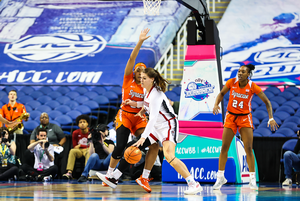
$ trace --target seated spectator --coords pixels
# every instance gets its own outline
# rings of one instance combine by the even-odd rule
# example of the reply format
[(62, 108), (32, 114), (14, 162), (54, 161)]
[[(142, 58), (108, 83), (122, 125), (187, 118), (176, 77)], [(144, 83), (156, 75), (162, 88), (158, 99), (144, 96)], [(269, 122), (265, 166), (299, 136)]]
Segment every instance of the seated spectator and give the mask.
[(6, 181), (11, 178), (13, 178), (18, 175), (18, 168), (16, 165), (15, 152), (16, 154), (16, 145), (14, 141), (10, 139), (9, 133), (7, 128), (5, 127), (1, 127), (0, 130), (0, 136), (1, 134), (0, 143), (0, 152), (1, 150), (0, 159), (1, 163), (0, 172), (0, 180), (2, 181)]
[(55, 177), (58, 171), (58, 167), (54, 164), (54, 146), (48, 142), (47, 137), (47, 130), (43, 128), (38, 129), (37, 137), (37, 141), (36, 141), (32, 143), (28, 146), (28, 150), (29, 150), (34, 153), (34, 157), (35, 159), (34, 163), (34, 167), (30, 166), (27, 164), (23, 164), (21, 168), (22, 168), (25, 173), (27, 174), (29, 179), (35, 181), (48, 181)]
[(300, 138), (299, 131), (297, 132), (298, 138), (298, 140), (296, 145), (294, 149), (294, 152), (290, 151), (286, 151), (284, 154), (284, 172), (286, 179), (282, 184), (283, 186), (287, 186), (292, 185), (292, 178), (293, 168), (298, 171), (300, 171)]
[(67, 169), (67, 173), (63, 175), (63, 179), (72, 179), (72, 173), (73, 171), (76, 158), (86, 157), (85, 158), (85, 164), (87, 163), (88, 157), (88, 138), (89, 130), (88, 126), (90, 121), (90, 119), (88, 115), (81, 115), (76, 118), (76, 124), (78, 125), (79, 129), (75, 130), (72, 134), (72, 139), (73, 149), (70, 150), (68, 158), (67, 166), (66, 171)]
[(109, 165), (112, 152), (114, 149), (114, 143), (112, 140), (108, 139), (107, 138), (109, 134), (108, 127), (104, 124), (99, 124), (89, 135), (89, 154), (90, 156), (87, 162), (83, 172), (81, 176), (78, 180), (78, 182), (86, 182), (88, 177), (89, 172), (91, 169), (96, 170), (107, 170)]
[(41, 128), (43, 128), (47, 130), (47, 135), (49, 143), (53, 145), (54, 146), (63, 146), (66, 141), (66, 138), (64, 133), (61, 128), (57, 125), (55, 124), (49, 123), (49, 117), (47, 113), (45, 112), (43, 112), (40, 116), (40, 125), (33, 130), (30, 137), (30, 144), (36, 141), (37, 131)]

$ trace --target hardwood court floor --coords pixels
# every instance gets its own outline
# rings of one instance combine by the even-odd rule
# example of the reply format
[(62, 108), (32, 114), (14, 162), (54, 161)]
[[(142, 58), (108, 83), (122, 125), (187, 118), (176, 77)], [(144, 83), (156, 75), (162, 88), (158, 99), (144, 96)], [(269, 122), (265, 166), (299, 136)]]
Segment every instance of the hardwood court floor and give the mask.
[(251, 201), (268, 201), (283, 200), (285, 201), (300, 200), (300, 189), (295, 184), (291, 187), (282, 188), (279, 184), (260, 184), (258, 191), (251, 190), (245, 185), (225, 185), (218, 191), (212, 191), (212, 184), (202, 184), (204, 190), (200, 193), (196, 195), (184, 195), (183, 192), (188, 186), (184, 183), (172, 183), (150, 182), (152, 190), (152, 193), (147, 193), (133, 181), (127, 181), (118, 185), (116, 189), (112, 189), (109, 187), (103, 187), (100, 182), (95, 180), (84, 183), (78, 183), (75, 180), (70, 182), (56, 180), (53, 182), (44, 183), (32, 182), (8, 182), (0, 183), (0, 200), (12, 200), (23, 201), (32, 200), (36, 201), (67, 200), (89, 200), (130, 201), (134, 200), (165, 201), (196, 201), (201, 200), (223, 201), (228, 200)]

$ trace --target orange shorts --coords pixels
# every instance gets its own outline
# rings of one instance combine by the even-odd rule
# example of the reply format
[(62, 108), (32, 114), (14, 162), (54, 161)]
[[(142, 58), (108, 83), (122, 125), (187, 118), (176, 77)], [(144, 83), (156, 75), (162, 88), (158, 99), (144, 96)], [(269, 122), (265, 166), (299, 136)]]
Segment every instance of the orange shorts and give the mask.
[(145, 119), (138, 117), (140, 116), (135, 116), (135, 114), (131, 113), (125, 111), (120, 109), (117, 114), (116, 119), (116, 129), (117, 129), (122, 125), (130, 130), (132, 134), (136, 134), (134, 133), (140, 128), (145, 128), (147, 124), (146, 117)]
[(254, 129), (253, 124), (252, 118), (252, 114), (251, 113), (247, 115), (239, 116), (234, 115), (227, 112), (226, 113), (226, 114), (224, 122), (224, 127), (229, 128), (231, 128), (236, 135), (237, 129), (238, 128), (239, 128), (239, 132), (242, 127), (249, 127), (253, 129)]

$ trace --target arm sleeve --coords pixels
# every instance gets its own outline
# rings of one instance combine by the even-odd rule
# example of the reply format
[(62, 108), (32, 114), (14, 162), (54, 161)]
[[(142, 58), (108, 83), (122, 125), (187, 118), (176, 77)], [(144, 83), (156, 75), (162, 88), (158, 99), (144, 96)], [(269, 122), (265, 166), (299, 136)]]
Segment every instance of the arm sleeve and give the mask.
[(39, 127), (36, 127), (32, 132), (30, 136), (30, 140), (36, 140), (36, 137), (35, 139), (37, 132), (37, 128)]
[(65, 135), (63, 131), (58, 125), (54, 124), (53, 128), (54, 132), (56, 135), (58, 139), (59, 140), (60, 140), (65, 137)]
[(225, 84), (228, 89), (230, 89), (235, 79), (230, 79), (225, 83), (227, 84)]
[(261, 88), (254, 83), (253, 84), (253, 91), (255, 94), (259, 94), (262, 90)]
[(72, 138), (73, 149), (78, 143), (78, 131), (74, 130), (76, 131), (73, 131)]
[(126, 88), (131, 84), (131, 83), (133, 79), (133, 71), (131, 74), (126, 76), (127, 75), (124, 75), (123, 84), (123, 86), (121, 87)]
[(143, 101), (137, 101), (137, 108), (142, 108), (142, 107), (144, 103)]
[(50, 145), (48, 149), (49, 153), (51, 154), (54, 159), (55, 157), (54, 150), (54, 146), (52, 145)]
[(150, 109), (149, 122), (148, 122), (146, 127), (141, 137), (146, 138), (150, 135), (151, 132), (153, 127), (154, 127), (156, 121), (159, 114), (159, 112), (163, 99), (163, 97), (161, 93), (153, 95), (151, 98), (149, 105), (150, 105)]

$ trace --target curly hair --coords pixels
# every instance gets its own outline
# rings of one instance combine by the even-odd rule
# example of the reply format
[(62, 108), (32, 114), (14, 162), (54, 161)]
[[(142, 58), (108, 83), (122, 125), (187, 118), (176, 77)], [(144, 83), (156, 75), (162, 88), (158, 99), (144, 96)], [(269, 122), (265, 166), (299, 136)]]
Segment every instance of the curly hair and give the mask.
[(90, 123), (90, 119), (88, 115), (82, 114), (83, 115), (79, 115), (76, 119), (76, 124), (78, 125), (80, 120), (82, 119), (86, 120), (88, 124)]

